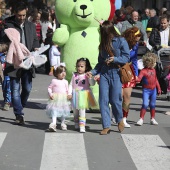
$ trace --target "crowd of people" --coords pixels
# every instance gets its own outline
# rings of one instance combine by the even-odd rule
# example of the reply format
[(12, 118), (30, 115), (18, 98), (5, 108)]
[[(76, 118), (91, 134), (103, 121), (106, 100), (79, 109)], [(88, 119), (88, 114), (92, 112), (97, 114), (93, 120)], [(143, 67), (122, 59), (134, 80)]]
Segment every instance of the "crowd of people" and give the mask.
[[(4, 30), (9, 28), (17, 30), (20, 34), (20, 42), (22, 47), (26, 47), (30, 51), (36, 51), (41, 46), (49, 44), (50, 48), (45, 53), (48, 59), (45, 67), (47, 75), (54, 76), (48, 88), (49, 100), (46, 109), (46, 113), (52, 120), (47, 131), (56, 132), (56, 124), (57, 118), (61, 117), (61, 130), (68, 130), (65, 119), (70, 116), (71, 109), (73, 111), (75, 127), (81, 133), (86, 133), (86, 109), (97, 107), (97, 102), (93, 95), (91, 88), (97, 80), (99, 87), (99, 104), (102, 120), (103, 129), (99, 134), (106, 135), (110, 133), (111, 121), (113, 118), (118, 125), (118, 129), (121, 133), (125, 128), (130, 128), (130, 124), (127, 121), (130, 105), (130, 100), (133, 88), (142, 80), (142, 87), (143, 101), (140, 113), (140, 118), (135, 125), (143, 125), (144, 115), (149, 104), (151, 116), (150, 123), (153, 125), (159, 125), (155, 118), (155, 112), (156, 96), (162, 93), (161, 87), (159, 84), (159, 78), (155, 69), (158, 57), (157, 52), (162, 48), (168, 48), (170, 44), (170, 31), (169, 26), (170, 12), (163, 8), (158, 15), (154, 9), (145, 9), (145, 13), (139, 15), (139, 12), (131, 7), (123, 8), (116, 10), (114, 19), (111, 21), (104, 21), (100, 22), (100, 31), (101, 39), (99, 47), (99, 51), (98, 62), (93, 69), (88, 58), (81, 58), (75, 63), (76, 69), (70, 82), (65, 79), (67, 66), (61, 61), (60, 54), (61, 54), (58, 45), (52, 43), (52, 34), (59, 25), (55, 17), (54, 8), (48, 9), (49, 8), (40, 9), (34, 8), (30, 11), (25, 3), (16, 3), (12, 16), (4, 16), (1, 29), (0, 58), (3, 68), (0, 68), (3, 73), (2, 75), (0, 71), (3, 90), (4, 104), (3, 110), (9, 110), (11, 104), (12, 105), (17, 124), (22, 125), (25, 123), (23, 110), (27, 103), (32, 86), (32, 78), (34, 78), (37, 70), (34, 66), (27, 70), (22, 68), (16, 68), (13, 64), (6, 62), (6, 58), (11, 40), (6, 34)], [(122, 84), (120, 77), (120, 67), (131, 62), (132, 64), (133, 75), (131, 80), (127, 83)], [(146, 46), (147, 51), (143, 58), (143, 68), (139, 74), (138, 61), (138, 49), (140, 45)], [(167, 87), (168, 95), (170, 94), (170, 65), (165, 65), (163, 71), (167, 70), (166, 79), (169, 83)]]

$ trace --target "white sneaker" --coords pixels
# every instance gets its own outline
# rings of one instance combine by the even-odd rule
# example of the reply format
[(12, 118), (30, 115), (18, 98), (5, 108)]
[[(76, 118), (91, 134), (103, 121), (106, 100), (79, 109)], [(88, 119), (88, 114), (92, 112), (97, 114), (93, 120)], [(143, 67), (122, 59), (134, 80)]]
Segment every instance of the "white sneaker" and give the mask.
[(86, 131), (85, 132), (85, 127), (80, 127), (80, 133), (85, 133)]
[(76, 130), (79, 129), (79, 123), (75, 123), (75, 128)]
[(126, 117), (123, 118), (124, 127), (126, 128), (130, 128), (131, 127), (126, 121)]
[(157, 123), (156, 121), (153, 117), (150, 121), (150, 124), (153, 125), (158, 125), (158, 121)]
[(52, 123), (50, 123), (48, 131), (52, 132), (56, 132), (56, 125)]
[(136, 125), (140, 126), (143, 125), (143, 119), (141, 117), (136, 124)]
[(65, 131), (67, 130), (67, 125), (63, 123), (61, 125), (61, 129)]

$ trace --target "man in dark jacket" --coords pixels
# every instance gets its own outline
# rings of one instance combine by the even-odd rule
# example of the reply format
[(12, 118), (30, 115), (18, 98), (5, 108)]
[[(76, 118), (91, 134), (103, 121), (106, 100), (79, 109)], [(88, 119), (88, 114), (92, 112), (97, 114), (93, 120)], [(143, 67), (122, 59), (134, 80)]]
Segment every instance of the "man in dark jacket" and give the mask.
[[(30, 92), (32, 88), (32, 79), (35, 75), (35, 70), (33, 67), (29, 70), (25, 70), (21, 68), (19, 69), (15, 69), (13, 65), (7, 64), (5, 71), (5, 73), (9, 75), (10, 77), (12, 103), (13, 107), (13, 110), (16, 117), (16, 123), (21, 125), (24, 124), (24, 116), (23, 109), (26, 105)], [(14, 28), (19, 31), (21, 39), (20, 41), (27, 47), (29, 51), (33, 51), (37, 49), (39, 46), (38, 38), (37, 38), (35, 25), (27, 20), (26, 17), (27, 7), (25, 3), (21, 2), (17, 3), (14, 9), (14, 13), (15, 15), (10, 17), (5, 20), (5, 29), (8, 28)], [(8, 40), (5, 34), (3, 38), (4, 40), (5, 41), (9, 41)], [(22, 86), (21, 94), (20, 92), (20, 86)]]
[(159, 26), (159, 18), (156, 14), (156, 10), (152, 9), (150, 9), (150, 19), (148, 21), (147, 28), (158, 28)]
[(163, 15), (160, 19), (160, 26), (161, 27), (152, 29), (152, 31), (149, 38), (149, 43), (153, 48), (156, 52), (157, 51), (163, 47), (167, 47), (170, 46), (170, 35), (169, 20), (167, 16), (165, 15)]

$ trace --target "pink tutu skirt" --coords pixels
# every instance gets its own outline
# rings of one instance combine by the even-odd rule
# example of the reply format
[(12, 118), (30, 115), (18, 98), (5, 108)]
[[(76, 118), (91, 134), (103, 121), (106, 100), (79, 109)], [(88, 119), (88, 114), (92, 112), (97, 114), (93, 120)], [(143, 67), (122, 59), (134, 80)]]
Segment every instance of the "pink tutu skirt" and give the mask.
[(70, 117), (70, 110), (71, 104), (69, 100), (67, 98), (67, 94), (54, 94), (54, 98), (53, 100), (49, 99), (48, 103), (47, 101), (46, 112), (47, 116), (51, 118), (54, 117)]

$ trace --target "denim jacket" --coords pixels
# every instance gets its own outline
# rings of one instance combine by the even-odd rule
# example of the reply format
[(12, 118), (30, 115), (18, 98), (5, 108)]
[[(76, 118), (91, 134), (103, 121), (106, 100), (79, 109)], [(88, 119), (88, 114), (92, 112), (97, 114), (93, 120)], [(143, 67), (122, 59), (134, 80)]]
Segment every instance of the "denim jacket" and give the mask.
[[(114, 59), (113, 64), (118, 65), (122, 65), (128, 62), (129, 62), (130, 58), (129, 52), (130, 53), (129, 47), (126, 40), (122, 37), (114, 37), (112, 41), (112, 45), (114, 49)], [(91, 70), (92, 75), (96, 75), (102, 71), (102, 69), (105, 69), (105, 67), (109, 67), (105, 64), (105, 60), (110, 57), (107, 53), (106, 51), (102, 51), (102, 53), (99, 53), (98, 62), (93, 70)]]

